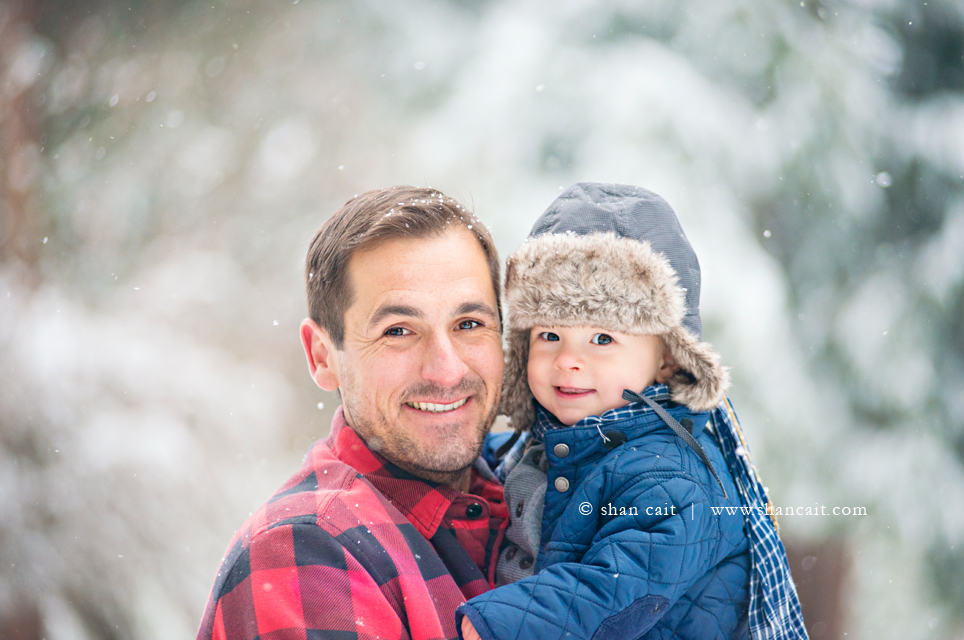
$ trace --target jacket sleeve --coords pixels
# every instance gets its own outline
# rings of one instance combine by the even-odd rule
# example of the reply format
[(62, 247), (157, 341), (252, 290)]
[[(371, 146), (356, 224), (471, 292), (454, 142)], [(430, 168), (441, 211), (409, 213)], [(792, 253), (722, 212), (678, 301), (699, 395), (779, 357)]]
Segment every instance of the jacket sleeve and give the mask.
[(401, 621), (375, 580), (333, 536), (314, 524), (283, 524), (259, 533), (245, 550), (239, 547), (225, 560), (198, 636), (198, 640), (304, 639), (306, 635), (313, 638), (346, 637), (350, 634), (396, 639), (407, 637)]
[[(603, 505), (592, 503), (593, 513), (583, 517), (585, 524), (598, 530), (581, 561), (554, 563), (530, 577), (473, 598), (457, 610), (456, 628), (460, 628), (462, 615), (468, 617), (484, 640), (540, 639), (637, 638), (650, 629), (696, 581), (714, 565), (721, 537), (717, 517), (713, 517), (703, 486), (682, 476), (661, 479), (641, 478), (630, 489)], [(566, 538), (554, 535), (546, 550), (567, 548)], [(587, 496), (576, 493), (566, 511), (585, 505)], [(616, 510), (617, 515), (599, 515), (599, 507)], [(562, 520), (580, 523), (566, 514)]]

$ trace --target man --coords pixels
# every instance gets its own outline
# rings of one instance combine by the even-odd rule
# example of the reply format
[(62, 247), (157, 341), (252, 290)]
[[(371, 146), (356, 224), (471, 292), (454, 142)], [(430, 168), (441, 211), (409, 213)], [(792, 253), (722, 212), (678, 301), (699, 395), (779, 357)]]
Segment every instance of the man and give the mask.
[(336, 412), (329, 437), (312, 445), (300, 470), (238, 530), (221, 565), (198, 635), (198, 639), (455, 638), (454, 610), (462, 601), (492, 588), (498, 551), (508, 520), (501, 487), (479, 455), (498, 407), (502, 376), (498, 258), (489, 232), (461, 204), (433, 190), (400, 187), (365, 193), (349, 201), (323, 225), (311, 243), (306, 268), (310, 318), (302, 322), (301, 337), (312, 378), (324, 390), (339, 390), (343, 404)]

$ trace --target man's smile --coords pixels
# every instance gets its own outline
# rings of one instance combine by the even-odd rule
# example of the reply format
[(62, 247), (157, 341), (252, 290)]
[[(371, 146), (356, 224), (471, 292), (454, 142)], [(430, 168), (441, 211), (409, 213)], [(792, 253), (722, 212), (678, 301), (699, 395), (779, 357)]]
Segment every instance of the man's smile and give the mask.
[(406, 402), (405, 404), (410, 407), (417, 410), (435, 413), (449, 412), (459, 408), (465, 404), (469, 398), (467, 397), (449, 404), (443, 404), (428, 402)]

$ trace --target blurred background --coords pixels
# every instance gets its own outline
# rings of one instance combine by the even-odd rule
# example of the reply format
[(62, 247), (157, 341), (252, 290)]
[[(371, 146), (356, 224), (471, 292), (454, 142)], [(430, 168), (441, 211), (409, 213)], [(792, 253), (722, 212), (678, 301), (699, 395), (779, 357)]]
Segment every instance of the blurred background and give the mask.
[(959, 0), (555, 0), (342, 1), (0, 0), (0, 638), (19, 640), (192, 638), (231, 532), (296, 469), (311, 442), (325, 435), (337, 400), (310, 381), (296, 331), (305, 311), (301, 269), (312, 232), (350, 196), (396, 183), (435, 187), (466, 202), (492, 230), (503, 257), (522, 241), (534, 219), (564, 187), (578, 181), (622, 182), (651, 188), (674, 205), (702, 262), (704, 337), (716, 345), (734, 375), (733, 397), (758, 466), (776, 507), (866, 507), (866, 516), (784, 516), (780, 521), (812, 638), (964, 638), (964, 4)]

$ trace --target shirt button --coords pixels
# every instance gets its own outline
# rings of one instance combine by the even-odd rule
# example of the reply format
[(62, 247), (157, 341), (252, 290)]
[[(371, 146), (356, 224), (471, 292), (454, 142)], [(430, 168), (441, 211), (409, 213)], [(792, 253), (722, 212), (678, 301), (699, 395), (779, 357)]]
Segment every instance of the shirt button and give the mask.
[(564, 477), (558, 477), (554, 482), (554, 486), (558, 492), (566, 492), (570, 485), (569, 481)]
[(517, 505), (515, 512), (516, 517), (521, 517), (523, 513), (524, 507), (524, 502), (520, 501)]
[(520, 569), (526, 569), (530, 568), (533, 564), (533, 558), (530, 556), (525, 556), (520, 562)]
[(555, 445), (553, 451), (557, 457), (564, 458), (568, 456), (570, 452), (570, 449), (568, 445), (564, 443), (560, 443)]
[(483, 508), (480, 504), (476, 503), (472, 503), (467, 507), (466, 512), (466, 516), (471, 519), (475, 519), (480, 517), (483, 512)]

